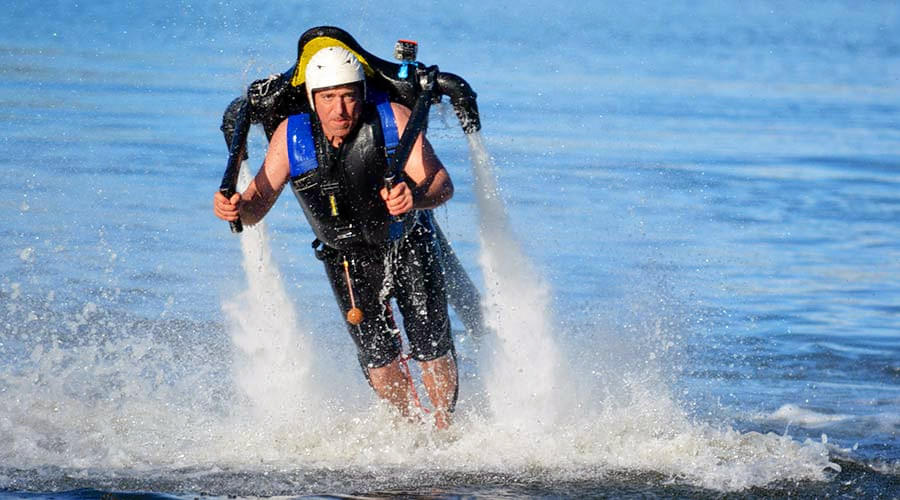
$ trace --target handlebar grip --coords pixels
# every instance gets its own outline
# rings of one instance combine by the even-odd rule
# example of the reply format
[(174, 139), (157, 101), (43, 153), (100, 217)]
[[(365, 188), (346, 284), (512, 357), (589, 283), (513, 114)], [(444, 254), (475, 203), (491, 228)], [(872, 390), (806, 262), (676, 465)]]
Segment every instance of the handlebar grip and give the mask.
[[(229, 221), (230, 229), (232, 233), (241, 233), (243, 229), (242, 222), (239, 215), (237, 219), (233, 221)], [(226, 188), (220, 188), (220, 193), (228, 199), (229, 199), (235, 194), (234, 190)]]

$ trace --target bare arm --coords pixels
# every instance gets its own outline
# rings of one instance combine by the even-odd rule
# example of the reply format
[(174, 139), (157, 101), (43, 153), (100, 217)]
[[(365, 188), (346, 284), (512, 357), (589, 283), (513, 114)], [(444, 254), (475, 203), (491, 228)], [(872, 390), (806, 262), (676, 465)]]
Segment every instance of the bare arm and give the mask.
[[(386, 201), (389, 212), (393, 215), (399, 215), (413, 209), (427, 209), (437, 207), (452, 198), (454, 188), (450, 176), (424, 135), (420, 134), (413, 146), (407, 163), (404, 169), (405, 174), (415, 183), (415, 187), (411, 190), (403, 183), (398, 183), (390, 193), (382, 188), (382, 196)], [(409, 119), (411, 111), (404, 106), (394, 103), (390, 103), (394, 112), (398, 130), (401, 134)]]
[(217, 192), (214, 197), (214, 212), (217, 217), (230, 221), (235, 220), (239, 214), (243, 223), (252, 225), (258, 223), (272, 207), (289, 179), (290, 167), (287, 155), (286, 140), (286, 120), (277, 127), (271, 139), (264, 162), (262, 166), (254, 179), (243, 193), (234, 195), (230, 200)]

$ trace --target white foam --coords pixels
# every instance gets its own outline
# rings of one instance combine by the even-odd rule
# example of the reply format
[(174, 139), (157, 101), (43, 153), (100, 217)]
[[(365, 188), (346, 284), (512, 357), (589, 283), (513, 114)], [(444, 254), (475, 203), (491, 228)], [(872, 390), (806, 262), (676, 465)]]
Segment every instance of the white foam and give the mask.
[[(900, 415), (893, 413), (846, 414), (836, 413), (825, 413), (806, 408), (796, 404), (784, 404), (773, 412), (757, 415), (754, 420), (771, 423), (776, 422), (782, 424), (788, 431), (793, 428), (801, 428), (817, 430), (840, 429), (844, 432), (852, 431), (863, 435), (873, 432), (888, 434), (894, 432), (900, 423)], [(859, 410), (866, 409), (860, 406)]]
[[(214, 361), (186, 366), (183, 354), (142, 334), (138, 328), (123, 331), (91, 314), (76, 320), (99, 330), (93, 340), (74, 346), (52, 341), (35, 348), (18, 363), (18, 372), (0, 370), (0, 387), (15, 398), (15, 404), (0, 409), (0, 463), (13, 463), (20, 468), (55, 466), (78, 470), (125, 469), (149, 474), (199, 467), (253, 472), (261, 464), (287, 470), (324, 467), (338, 470), (360, 468), (386, 474), (432, 470), (532, 475), (535, 471), (552, 479), (596, 478), (598, 474), (620, 471), (655, 471), (686, 483), (730, 492), (779, 480), (825, 479), (829, 447), (819, 441), (802, 442), (772, 434), (743, 433), (691, 422), (662, 385), (636, 367), (624, 367), (608, 387), (609, 397), (555, 408), (569, 417), (541, 427), (513, 424), (469, 404), (461, 405), (449, 437), (437, 437), (429, 426), (397, 422), (394, 412), (378, 404), (359, 409), (339, 407), (322, 414), (302, 408), (293, 414), (281, 408), (297, 406), (273, 401), (275, 396), (229, 397), (230, 380), (216, 376)], [(296, 396), (292, 387), (282, 394), (287, 402)], [(248, 356), (248, 362), (278, 358)], [(261, 405), (264, 411), (242, 411), (246, 404), (251, 409)], [(261, 376), (253, 379), (262, 384), (272, 379)], [(209, 399), (220, 392), (221, 403)], [(282, 375), (274, 374), (276, 386)]]
[(767, 420), (775, 420), (787, 422), (789, 424), (812, 428), (824, 427), (833, 424), (848, 421), (854, 417), (842, 414), (827, 414), (804, 408), (794, 404), (785, 404), (766, 417)]

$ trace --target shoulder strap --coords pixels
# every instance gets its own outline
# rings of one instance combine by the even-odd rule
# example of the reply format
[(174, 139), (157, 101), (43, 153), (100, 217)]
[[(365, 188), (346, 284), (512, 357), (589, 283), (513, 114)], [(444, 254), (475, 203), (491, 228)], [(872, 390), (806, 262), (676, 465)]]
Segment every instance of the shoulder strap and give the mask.
[(379, 116), (385, 144), (385, 149), (388, 159), (392, 157), (399, 143), (399, 136), (398, 129), (392, 107), (387, 94), (379, 91), (371, 91), (371, 100), (376, 106)]
[(315, 142), (313, 138), (309, 114), (296, 114), (288, 117), (287, 134), (287, 142), (288, 154), (290, 165), (290, 176), (295, 177), (314, 169), (318, 166), (318, 162), (316, 154)]
[[(385, 155), (384, 160), (386, 166), (390, 165), (390, 170), (393, 171), (394, 155), (399, 144), (399, 132), (394, 113), (387, 95), (384, 93), (378, 92), (373, 94), (371, 99), (375, 104), (379, 115), (381, 128), (380, 133), (380, 138), (384, 145), (383, 151)], [(411, 227), (411, 222), (416, 219), (407, 215), (396, 217), (392, 217), (389, 226), (388, 234), (390, 240), (394, 241), (400, 239), (408, 232)]]

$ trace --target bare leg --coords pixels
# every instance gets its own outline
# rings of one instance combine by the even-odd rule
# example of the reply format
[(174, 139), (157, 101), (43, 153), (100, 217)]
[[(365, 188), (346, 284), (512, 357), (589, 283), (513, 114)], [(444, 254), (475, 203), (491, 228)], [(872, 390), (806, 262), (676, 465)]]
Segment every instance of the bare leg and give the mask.
[(406, 377), (400, 366), (400, 359), (398, 358), (392, 362), (382, 367), (369, 369), (369, 375), (372, 386), (375, 391), (381, 398), (386, 400), (397, 408), (406, 418), (412, 418), (411, 407), (414, 400), (412, 390)]
[(423, 375), (423, 381), (434, 409), (435, 425), (438, 429), (447, 429), (451, 423), (450, 412), (451, 406), (453, 405), (457, 389), (458, 377), (456, 364), (452, 354), (447, 354), (434, 360), (420, 363)]

